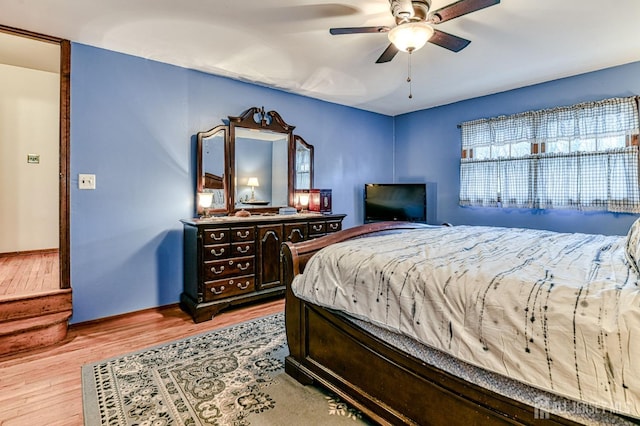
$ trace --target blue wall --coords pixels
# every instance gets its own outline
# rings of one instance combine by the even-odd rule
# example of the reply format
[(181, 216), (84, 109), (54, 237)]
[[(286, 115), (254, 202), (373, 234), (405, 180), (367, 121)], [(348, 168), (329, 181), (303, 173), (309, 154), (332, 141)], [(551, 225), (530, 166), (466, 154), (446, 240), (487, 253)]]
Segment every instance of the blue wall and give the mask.
[[(640, 62), (391, 118), (380, 115), (195, 71), (78, 44), (72, 44), (71, 153), (71, 278), (74, 306), (73, 323), (90, 320), (177, 302), (182, 288), (182, 229), (179, 219), (191, 217), (194, 207), (195, 175), (195, 133), (223, 123), (229, 115), (238, 115), (250, 106), (263, 106), (268, 110), (276, 110), (308, 142), (315, 146), (315, 187), (333, 189), (333, 211), (347, 214), (345, 228), (362, 223), (362, 189), (365, 182), (428, 182), (436, 195), (429, 210), (436, 209), (429, 222), (541, 228), (569, 232), (624, 234), (637, 215), (551, 211), (462, 208), (458, 206), (460, 135), (457, 125), (466, 120), (640, 93)], [(97, 189), (92, 191), (77, 189), (77, 173), (96, 173)]]
[(432, 183), (436, 190), (437, 217), (429, 219), (431, 223), (448, 222), (456, 224), (484, 225), (546, 229), (564, 232), (577, 232), (625, 235), (637, 215), (553, 210), (530, 210), (458, 207), (459, 171), (461, 146), (460, 131), (456, 125), (469, 120), (566, 105), (612, 97), (622, 97), (640, 94), (640, 62), (589, 73), (488, 96), (468, 100), (444, 106), (416, 112), (395, 117), (396, 138), (395, 166), (397, 182), (411, 181)]
[[(195, 133), (213, 127), (253, 106), (278, 111), (287, 122), (296, 126), (295, 132), (315, 147), (315, 187), (333, 189), (333, 211), (347, 214), (345, 228), (362, 222), (361, 192), (364, 183), (371, 181), (391, 181), (393, 177), (393, 118), (143, 59), (74, 43), (72, 47), (71, 114), (71, 280), (73, 291), (73, 323), (90, 320), (177, 302), (182, 288), (182, 229), (179, 219), (191, 217), (194, 207), (195, 173)], [(78, 190), (77, 173), (96, 173), (97, 190)]]

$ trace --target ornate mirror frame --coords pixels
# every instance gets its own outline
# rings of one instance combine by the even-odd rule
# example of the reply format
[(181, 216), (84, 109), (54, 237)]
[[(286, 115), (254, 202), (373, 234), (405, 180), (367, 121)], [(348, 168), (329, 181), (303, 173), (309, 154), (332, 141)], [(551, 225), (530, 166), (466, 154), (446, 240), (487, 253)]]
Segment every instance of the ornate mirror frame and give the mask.
[[(292, 207), (294, 203), (294, 183), (295, 155), (293, 131), (295, 127), (286, 123), (276, 111), (265, 112), (264, 108), (253, 107), (248, 109), (239, 116), (229, 116), (229, 161), (230, 173), (232, 181), (230, 186), (229, 197), (230, 201), (229, 206), (231, 211), (241, 210), (248, 207), (244, 206), (238, 208), (236, 205), (236, 182), (238, 177), (236, 174), (236, 150), (237, 144), (236, 137), (239, 129), (247, 129), (257, 131), (266, 131), (285, 135), (287, 142), (287, 205)], [(255, 207), (251, 207), (251, 211), (260, 212), (266, 212), (277, 211), (280, 206)]]
[[(314, 187), (314, 147), (298, 135), (294, 135), (294, 190), (308, 190)], [(308, 182), (308, 184), (303, 184), (304, 180)], [(308, 179), (303, 176), (307, 175)]]
[[(196, 162), (197, 183), (196, 188), (196, 214), (202, 214), (204, 209), (200, 207), (199, 198), (201, 193), (206, 192), (224, 191), (224, 207), (207, 209), (206, 213), (219, 214), (231, 214), (237, 211), (247, 208), (253, 213), (276, 212), (280, 206), (266, 205), (236, 206), (237, 182), (238, 178), (236, 174), (237, 146), (237, 136), (251, 132), (265, 132), (262, 136), (270, 136), (267, 134), (279, 134), (283, 136), (277, 140), (286, 141), (286, 160), (283, 155), (283, 163), (286, 163), (286, 180), (286, 206), (294, 206), (295, 191), (299, 189), (311, 189), (313, 185), (314, 174), (313, 170), (314, 148), (301, 137), (293, 134), (294, 126), (287, 124), (277, 112), (273, 111), (265, 112), (264, 108), (252, 107), (243, 112), (240, 116), (229, 116), (229, 125), (217, 125), (211, 129), (197, 133)], [(205, 156), (206, 141), (218, 134), (224, 137), (224, 172), (222, 176), (208, 175)], [(309, 182), (308, 187), (296, 188), (296, 179), (298, 175), (305, 175)], [(210, 186), (205, 182), (214, 182)]]

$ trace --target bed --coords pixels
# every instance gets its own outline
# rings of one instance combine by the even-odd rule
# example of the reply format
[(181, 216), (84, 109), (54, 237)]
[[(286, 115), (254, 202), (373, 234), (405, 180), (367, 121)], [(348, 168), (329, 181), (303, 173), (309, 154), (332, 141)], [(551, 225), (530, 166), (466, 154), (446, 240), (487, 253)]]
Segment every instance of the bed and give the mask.
[[(385, 222), (354, 227), (316, 240), (283, 244), (283, 279), (287, 285), (285, 315), (290, 354), (285, 361), (285, 371), (303, 384), (317, 383), (337, 393), (379, 424), (532, 424), (542, 421), (552, 424), (638, 424), (640, 416), (640, 366), (632, 362), (640, 352), (640, 297), (637, 286), (640, 224), (634, 223), (627, 237), (553, 233), (548, 231), (482, 227), (436, 227), (411, 223)], [(408, 287), (420, 275), (426, 276), (424, 284)], [(587, 280), (587, 284), (573, 281), (577, 275)], [(375, 263), (376, 256), (382, 256), (382, 263)]]

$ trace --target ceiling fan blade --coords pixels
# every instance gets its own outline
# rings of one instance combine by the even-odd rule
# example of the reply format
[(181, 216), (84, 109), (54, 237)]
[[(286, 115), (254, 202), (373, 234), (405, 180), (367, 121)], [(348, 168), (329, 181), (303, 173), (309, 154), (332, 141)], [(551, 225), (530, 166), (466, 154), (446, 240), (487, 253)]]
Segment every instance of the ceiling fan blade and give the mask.
[(447, 49), (454, 52), (458, 52), (466, 47), (470, 42), (469, 40), (460, 37), (438, 30), (434, 30), (434, 34), (428, 41), (439, 46)]
[(389, 44), (389, 45), (377, 60), (376, 63), (385, 63), (391, 61), (399, 51), (393, 44)]
[(428, 22), (434, 24), (438, 24), (484, 8), (492, 6), (500, 3), (500, 0), (460, 0), (435, 11), (430, 14)]
[(388, 32), (391, 28), (384, 26), (374, 26), (370, 27), (358, 27), (336, 28), (331, 28), (329, 32), (333, 35), (351, 34), (364, 33), (384, 33)]

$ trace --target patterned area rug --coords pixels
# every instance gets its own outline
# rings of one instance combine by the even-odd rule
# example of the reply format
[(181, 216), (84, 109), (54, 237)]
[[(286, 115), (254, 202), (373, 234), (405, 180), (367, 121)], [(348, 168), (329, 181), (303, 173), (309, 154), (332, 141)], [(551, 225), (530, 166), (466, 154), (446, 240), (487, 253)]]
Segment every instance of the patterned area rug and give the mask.
[(368, 424), (361, 413), (351, 408), (334, 396), (312, 386), (303, 386), (284, 373), (284, 359), (288, 352), (284, 328), (284, 314), (280, 313), (160, 346), (83, 366), (82, 370), (84, 425), (189, 425), (294, 425)]

